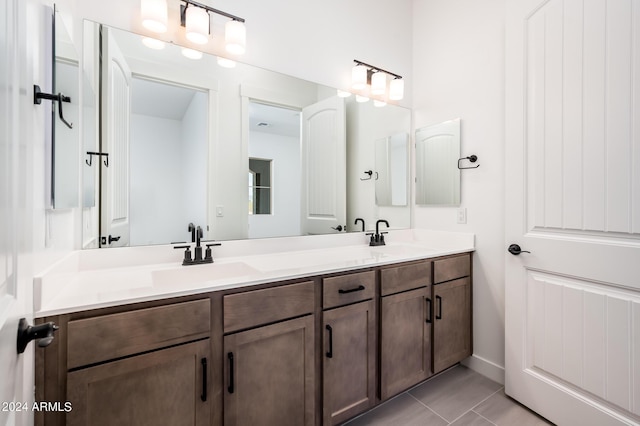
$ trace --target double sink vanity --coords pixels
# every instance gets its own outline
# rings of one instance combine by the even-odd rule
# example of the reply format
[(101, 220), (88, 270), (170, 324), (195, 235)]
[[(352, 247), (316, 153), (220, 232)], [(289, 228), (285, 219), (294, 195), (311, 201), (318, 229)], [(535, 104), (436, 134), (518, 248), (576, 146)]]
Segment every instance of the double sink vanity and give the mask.
[(411, 230), (390, 231), (385, 246), (369, 247), (363, 233), (224, 242), (213, 250), (214, 264), (181, 267), (181, 254), (170, 246), (134, 247), (103, 251), (75, 251), (35, 279), (34, 294), (37, 323), (53, 321), (60, 327), (49, 347), (36, 350), (36, 401), (71, 401), (72, 411), (37, 413), (36, 424), (102, 425), (125, 424), (218, 425), (329, 425), (342, 423), (471, 355), (472, 351), (471, 301), (473, 234)]

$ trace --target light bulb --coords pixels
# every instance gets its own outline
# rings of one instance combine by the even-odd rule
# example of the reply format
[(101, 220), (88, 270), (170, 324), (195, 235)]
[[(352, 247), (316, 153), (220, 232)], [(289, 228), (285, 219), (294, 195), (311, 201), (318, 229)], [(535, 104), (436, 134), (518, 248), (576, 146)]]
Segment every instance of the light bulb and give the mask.
[(141, 15), (143, 27), (153, 32), (159, 33), (163, 33), (167, 31), (168, 14), (167, 9), (167, 4), (166, 0), (141, 0)]
[(245, 24), (239, 21), (233, 20), (226, 23), (225, 28), (225, 47), (227, 51), (235, 55), (241, 55), (245, 53), (246, 47), (246, 29)]
[(367, 72), (368, 70), (366, 66), (362, 65), (357, 65), (352, 68), (352, 88), (356, 90), (360, 90), (365, 88), (367, 84)]
[(190, 41), (197, 44), (205, 44), (208, 42), (209, 28), (209, 13), (204, 9), (194, 6), (190, 6), (186, 8), (185, 16), (186, 38)]
[(403, 98), (404, 90), (404, 80), (399, 78), (395, 78), (390, 83), (389, 98), (391, 100), (400, 100)]
[(373, 74), (371, 78), (371, 93), (374, 95), (384, 95), (386, 91), (386, 73), (378, 71)]

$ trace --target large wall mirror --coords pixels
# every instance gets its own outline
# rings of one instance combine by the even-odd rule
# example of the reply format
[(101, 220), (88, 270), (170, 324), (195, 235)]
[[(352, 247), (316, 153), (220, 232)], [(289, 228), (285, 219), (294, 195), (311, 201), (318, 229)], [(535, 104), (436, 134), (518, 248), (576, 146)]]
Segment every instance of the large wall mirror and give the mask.
[(460, 155), (460, 119), (456, 119), (421, 128), (416, 131), (416, 205), (425, 205), (456, 206), (460, 205), (460, 171), (457, 166)]
[[(85, 47), (92, 46), (101, 52), (84, 52), (90, 62), (83, 68), (101, 71), (88, 73), (100, 90), (100, 142), (83, 161), (85, 193), (100, 194), (94, 206), (84, 202), (84, 234), (99, 234), (100, 240), (84, 235), (85, 247), (112, 247), (171, 243), (188, 240), (188, 223), (202, 227), (206, 238), (220, 240), (322, 234), (361, 230), (354, 225), (355, 218), (364, 218), (370, 230), (378, 219), (388, 219), (392, 228), (410, 228), (410, 211), (406, 198), (408, 191), (406, 182), (392, 202), (376, 204), (375, 180), (362, 180), (362, 170), (376, 169), (376, 140), (393, 140), (402, 135), (405, 148), (411, 125), (411, 110), (394, 105), (375, 107), (370, 103), (356, 103), (354, 97), (338, 98), (336, 89), (242, 63), (235, 63), (233, 68), (222, 66), (217, 57), (91, 22), (85, 22)], [(409, 162), (409, 150), (392, 149), (390, 141), (386, 175), (394, 177), (394, 167), (406, 167)]]

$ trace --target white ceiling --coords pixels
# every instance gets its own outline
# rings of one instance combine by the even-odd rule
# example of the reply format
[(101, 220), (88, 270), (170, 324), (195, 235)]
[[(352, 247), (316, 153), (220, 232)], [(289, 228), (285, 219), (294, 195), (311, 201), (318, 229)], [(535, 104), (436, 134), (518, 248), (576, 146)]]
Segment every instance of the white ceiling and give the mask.
[[(300, 112), (285, 108), (269, 105), (253, 102), (249, 103), (250, 130), (279, 135), (294, 137), (300, 137)], [(258, 125), (262, 123), (267, 125)]]

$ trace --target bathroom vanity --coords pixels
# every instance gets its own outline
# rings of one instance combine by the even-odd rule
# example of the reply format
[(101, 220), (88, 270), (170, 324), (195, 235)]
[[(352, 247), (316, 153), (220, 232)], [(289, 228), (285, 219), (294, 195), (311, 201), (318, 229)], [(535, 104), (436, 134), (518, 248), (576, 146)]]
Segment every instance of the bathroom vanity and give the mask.
[[(39, 322), (53, 321), (60, 327), (50, 347), (36, 350), (36, 401), (71, 401), (72, 411), (39, 413), (35, 424), (104, 425), (122, 424), (267, 425), (329, 425), (341, 423), (472, 355), (471, 303), (473, 235), (455, 233), (451, 239), (438, 239), (444, 234), (408, 230), (391, 232), (386, 246), (368, 248), (360, 234), (313, 239), (318, 247), (258, 255), (245, 245), (246, 256), (233, 256), (238, 249), (233, 242), (225, 242), (214, 264), (178, 268), (178, 252), (174, 263), (148, 264), (145, 258), (114, 250), (113, 261), (89, 259), (86, 251), (62, 262), (36, 280)], [(297, 242), (280, 240), (280, 248)], [(116, 268), (116, 256), (126, 258)], [(338, 239), (343, 244), (359, 244), (332, 246)], [(278, 244), (273, 239), (259, 244)], [(161, 253), (162, 248), (145, 248)]]

